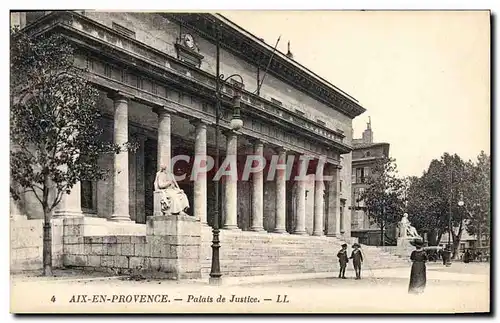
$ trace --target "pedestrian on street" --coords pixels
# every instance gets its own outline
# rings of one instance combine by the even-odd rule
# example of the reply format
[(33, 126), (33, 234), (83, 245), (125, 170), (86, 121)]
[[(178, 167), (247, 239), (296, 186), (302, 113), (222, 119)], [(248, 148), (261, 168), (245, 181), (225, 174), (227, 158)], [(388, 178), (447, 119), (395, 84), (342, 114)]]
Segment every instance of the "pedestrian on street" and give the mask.
[(355, 280), (356, 279), (361, 279), (361, 265), (363, 261), (362, 252), (361, 254), (360, 245), (356, 243), (352, 246), (354, 250), (353, 250), (350, 258), (353, 259), (353, 265), (355, 270), (356, 276)]
[(472, 255), (469, 251), (468, 249), (467, 249), (464, 254), (463, 257), (463, 262), (465, 263), (469, 263), (471, 261)]
[(448, 246), (446, 246), (442, 253), (442, 255), (443, 265), (447, 265), (448, 261), (448, 258), (451, 253)]
[(340, 270), (339, 274), (339, 278), (346, 279), (345, 274), (346, 267), (348, 262), (347, 247), (347, 243), (346, 245), (345, 243), (341, 245), (342, 249), (338, 252), (337, 257), (339, 258)]
[(419, 294), (423, 293), (426, 285), (426, 267), (427, 255), (423, 248), (423, 242), (419, 239), (415, 240), (410, 243), (415, 246), (416, 250), (412, 251), (410, 258), (412, 263), (409, 286), (408, 292), (414, 294)]

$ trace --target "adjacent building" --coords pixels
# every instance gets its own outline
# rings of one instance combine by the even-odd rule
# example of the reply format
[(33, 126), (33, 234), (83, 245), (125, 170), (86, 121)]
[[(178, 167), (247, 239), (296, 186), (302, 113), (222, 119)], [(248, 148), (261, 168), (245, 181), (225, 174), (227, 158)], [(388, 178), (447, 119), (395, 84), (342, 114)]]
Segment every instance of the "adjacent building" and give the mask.
[[(381, 245), (381, 236), (380, 227), (369, 218), (365, 205), (361, 197), (365, 189), (368, 187), (367, 180), (379, 160), (389, 157), (389, 153), (390, 143), (374, 142), (371, 120), (368, 121), (366, 129), (362, 132), (362, 138), (357, 139), (353, 139), (352, 166), (352, 173), (351, 186), (352, 190), (351, 197), (352, 204), (350, 209), (351, 213), (351, 235), (359, 239), (359, 242), (368, 245)], [(394, 228), (389, 228), (384, 234), (389, 236), (389, 240), (394, 238)]]

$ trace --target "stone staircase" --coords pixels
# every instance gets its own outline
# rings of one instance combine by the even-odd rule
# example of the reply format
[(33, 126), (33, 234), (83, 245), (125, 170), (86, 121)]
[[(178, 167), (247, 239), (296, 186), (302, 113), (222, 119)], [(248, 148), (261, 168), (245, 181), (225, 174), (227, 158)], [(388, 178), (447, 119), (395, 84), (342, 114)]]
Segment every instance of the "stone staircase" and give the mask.
[[(336, 255), (343, 241), (339, 238), (331, 237), (302, 236), (286, 234), (262, 233), (243, 231), (221, 230), (220, 237), (221, 244), (220, 253), (221, 271), (224, 276), (246, 276), (280, 274), (312, 273), (327, 272), (337, 272), (339, 265)], [(365, 264), (373, 268), (385, 268), (401, 266), (407, 266), (408, 263), (397, 257), (371, 246), (362, 246), (366, 260)], [(200, 255), (202, 270), (202, 276), (208, 276), (211, 264), (211, 246), (212, 234), (211, 229), (205, 227), (202, 231), (202, 243)], [(348, 251), (352, 251), (349, 246)]]
[(364, 267), (368, 267), (372, 269), (390, 268), (401, 267), (405, 267), (410, 266), (411, 262), (409, 259), (409, 255), (407, 258), (396, 255), (389, 251), (384, 249), (384, 247), (361, 245), (361, 248), (363, 252), (364, 260)]

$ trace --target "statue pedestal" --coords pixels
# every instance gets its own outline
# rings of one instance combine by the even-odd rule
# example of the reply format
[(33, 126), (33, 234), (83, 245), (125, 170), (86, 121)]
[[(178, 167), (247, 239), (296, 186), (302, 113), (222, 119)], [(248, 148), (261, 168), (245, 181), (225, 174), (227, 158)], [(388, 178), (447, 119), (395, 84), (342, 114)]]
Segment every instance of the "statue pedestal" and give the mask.
[(411, 253), (415, 248), (415, 247), (411, 245), (410, 241), (414, 240), (415, 238), (408, 237), (404, 237), (404, 238), (399, 237), (398, 239), (397, 237), (397, 251), (396, 251), (399, 256), (405, 257), (409, 257)]
[(200, 250), (201, 246), (201, 223), (199, 219), (184, 214), (161, 216), (148, 218), (147, 227), (146, 243), (150, 251), (149, 264), (149, 269), (153, 272), (158, 273), (162, 273), (161, 277), (178, 280), (179, 279), (190, 279), (201, 278)]

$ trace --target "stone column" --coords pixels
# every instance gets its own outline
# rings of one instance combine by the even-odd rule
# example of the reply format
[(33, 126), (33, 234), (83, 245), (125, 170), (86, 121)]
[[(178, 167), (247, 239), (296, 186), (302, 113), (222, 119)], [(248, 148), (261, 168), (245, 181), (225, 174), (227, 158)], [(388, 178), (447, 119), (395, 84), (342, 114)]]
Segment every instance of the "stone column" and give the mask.
[(276, 174), (276, 210), (275, 233), (286, 233), (286, 161), (286, 150), (281, 148), (278, 151), (278, 160)]
[(322, 236), (324, 233), (324, 186), (323, 177), (324, 163), (320, 161), (317, 166), (315, 180), (314, 208), (313, 235), (316, 236)]
[[(263, 208), (264, 204), (263, 199), (264, 195), (263, 184), (263, 171), (259, 171), (252, 174), (252, 223), (251, 230), (261, 232), (259, 231), (264, 231), (263, 224)], [(254, 155), (256, 156), (263, 157), (263, 143), (257, 139), (254, 143)], [(255, 160), (254, 163), (258, 163)]]
[[(306, 205), (306, 188), (305, 186), (306, 182), (306, 178), (296, 180), (297, 189), (297, 193), (296, 199), (297, 197), (296, 220), (296, 226), (293, 234), (305, 235), (306, 233), (305, 227)], [(305, 174), (304, 168), (307, 166), (306, 160), (299, 160), (299, 166), (300, 174)]]
[[(153, 110), (158, 116), (157, 143), (157, 170), (161, 170), (161, 166), (165, 166), (169, 172), (174, 172), (171, 168), (171, 117), (169, 111), (161, 106), (157, 106)], [(161, 210), (161, 203), (162, 195), (161, 191), (154, 191), (153, 196), (153, 216), (162, 216), (163, 214)]]
[(142, 134), (135, 134), (139, 145), (138, 149), (136, 153), (136, 198), (135, 196), (136, 202), (135, 206), (136, 214), (136, 223), (146, 223), (145, 197), (145, 151), (144, 153), (145, 146), (146, 136)]
[(207, 127), (206, 123), (200, 120), (195, 120), (191, 123), (196, 126), (195, 145), (195, 160), (201, 169), (192, 180), (194, 180), (194, 216), (198, 217), (202, 225), (207, 225), (207, 173), (206, 169), (207, 159)]
[[(72, 188), (70, 194), (66, 194), (64, 193), (60, 202), (54, 211), (54, 216), (81, 216), (83, 215), (81, 207), (81, 186), (79, 181)], [(128, 162), (127, 165), (128, 168)]]
[(161, 165), (165, 165), (169, 171), (172, 171), (170, 165), (171, 167), (171, 117), (169, 112), (163, 108), (160, 107), (153, 110), (158, 114), (158, 144), (157, 153), (158, 171)]
[[(225, 196), (225, 220), (224, 229), (235, 230), (233, 229), (238, 229), (237, 222), (237, 178), (234, 176), (225, 176), (224, 184), (225, 188), (224, 192)], [(233, 131), (229, 131), (225, 133), (226, 137), (226, 146), (227, 144), (226, 157), (227, 159), (231, 160), (231, 166), (236, 166), (237, 150), (237, 134)]]
[(12, 196), (11, 194), (10, 196), (10, 219), (13, 220), (23, 219), (27, 219), (27, 216), (21, 212), (21, 201), (19, 200), (16, 201)]
[(340, 167), (330, 164), (327, 167), (327, 171), (330, 176), (332, 176), (332, 180), (328, 182), (328, 187), (327, 191), (328, 197), (327, 232), (327, 236), (340, 237), (340, 188), (339, 175)]
[(130, 221), (129, 206), (129, 155), (125, 145), (128, 141), (128, 106), (129, 98), (120, 94), (113, 95), (114, 105), (114, 131), (113, 133), (114, 143), (120, 146), (123, 150), (118, 154), (114, 154), (113, 198), (113, 213), (110, 219), (112, 221)]

